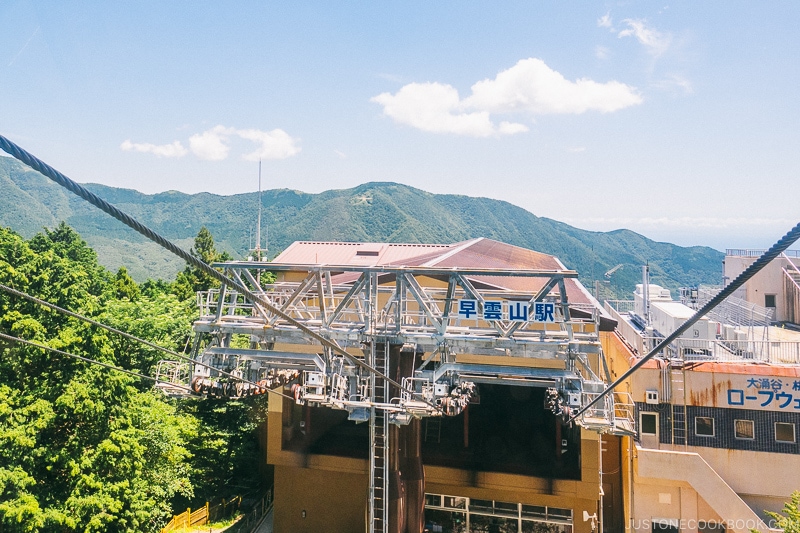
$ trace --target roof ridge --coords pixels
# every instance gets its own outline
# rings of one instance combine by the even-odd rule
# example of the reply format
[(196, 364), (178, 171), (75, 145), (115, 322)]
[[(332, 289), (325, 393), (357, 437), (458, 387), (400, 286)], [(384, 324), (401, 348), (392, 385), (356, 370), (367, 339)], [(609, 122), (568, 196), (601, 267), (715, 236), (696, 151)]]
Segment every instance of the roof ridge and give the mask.
[(467, 241), (444, 254), (423, 264), (420, 266), (426, 267), (430, 267), (435, 266), (442, 261), (470, 247), (484, 239), (483, 237), (478, 237), (478, 238)]

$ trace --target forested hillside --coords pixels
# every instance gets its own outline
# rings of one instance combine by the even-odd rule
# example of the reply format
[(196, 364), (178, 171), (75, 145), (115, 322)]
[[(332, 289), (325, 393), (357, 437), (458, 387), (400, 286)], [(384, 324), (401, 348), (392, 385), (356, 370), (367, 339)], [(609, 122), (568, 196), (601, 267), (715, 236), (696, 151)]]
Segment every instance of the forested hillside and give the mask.
[[(196, 400), (170, 400), (153, 389), (153, 382), (15, 341), (17, 337), (138, 373), (152, 375), (160, 352), (0, 290), (0, 532), (157, 532), (172, 512), (250, 491), (258, 492), (266, 477), (252, 466), (261, 463), (255, 431), (267, 415), (264, 396), (242, 401)], [(70, 228), (63, 224), (27, 239), (0, 227), (0, 283), (179, 352), (185, 350), (195, 312), (193, 291), (206, 281), (187, 267), (174, 283), (151, 282), (138, 286), (123, 268), (113, 274), (98, 264), (96, 253)], [(217, 257), (210, 235), (196, 247), (196, 253), (211, 261)]]
[[(555, 255), (569, 268), (576, 269), (587, 287), (619, 263), (624, 265), (611, 276), (611, 286), (618, 295), (628, 295), (640, 278), (641, 266), (649, 262), (653, 281), (672, 288), (701, 283), (720, 284), (722, 253), (707, 247), (684, 247), (655, 242), (631, 231), (591, 232), (533, 214), (506, 202), (455, 195), (437, 195), (394, 183), (368, 183), (351, 189), (327, 191), (316, 195), (283, 189), (263, 192), (264, 234), (268, 233), (271, 257), (296, 240), (372, 241), (450, 243), (477, 237), (485, 237)], [(0, 158), (0, 186), (7, 194), (0, 196), (0, 225), (8, 226), (28, 237), (65, 219), (97, 250), (101, 263), (114, 270), (124, 265), (135, 279), (143, 281), (149, 277), (171, 279), (184, 265), (163, 250), (35, 172), (8, 158)], [(147, 195), (131, 190), (88, 184), (87, 188), (187, 249), (202, 225), (208, 227), (217, 240), (218, 247), (241, 259), (253, 243), (257, 206), (257, 193), (223, 196), (204, 193), (191, 195), (175, 192)]]

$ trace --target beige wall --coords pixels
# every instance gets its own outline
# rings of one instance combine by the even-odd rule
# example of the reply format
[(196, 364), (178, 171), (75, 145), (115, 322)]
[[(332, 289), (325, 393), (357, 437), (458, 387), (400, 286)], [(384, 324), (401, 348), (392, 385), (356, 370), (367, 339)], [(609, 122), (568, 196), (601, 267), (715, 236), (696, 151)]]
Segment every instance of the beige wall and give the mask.
[(367, 494), (367, 474), (349, 474), (340, 472), (333, 474), (327, 471), (313, 468), (303, 468), (275, 466), (275, 492), (273, 523), (274, 530), (280, 532), (304, 533), (337, 532), (364, 532)]
[(633, 498), (633, 518), (630, 525), (632, 531), (639, 533), (650, 533), (652, 522), (659, 519), (678, 520), (681, 525), (681, 533), (694, 533), (698, 531), (698, 526), (701, 521), (715, 523), (720, 521), (721, 517), (713, 511), (709, 505), (690, 486), (669, 485), (661, 481), (657, 483), (636, 482)]
[[(776, 294), (776, 310), (773, 319), (777, 321), (786, 321), (786, 313), (784, 293), (783, 268), (789, 266), (789, 261), (784, 258), (777, 258), (771, 262), (749, 280), (744, 287), (744, 297), (747, 301), (761, 306), (765, 304), (765, 294)], [(727, 283), (731, 281), (758, 259), (757, 257), (726, 256), (724, 263), (724, 274)]]
[[(317, 455), (305, 455), (281, 449), (282, 416), (283, 404), (279, 397), (272, 397), (269, 405), (267, 462), (275, 466), (275, 503), (274, 526), (276, 531), (300, 532), (305, 531), (360, 531), (364, 529), (368, 479), (366, 460)], [(582, 521), (584, 509), (591, 515), (598, 512), (600, 497), (600, 436), (593, 432), (581, 430), (581, 480), (558, 480), (502, 473), (468, 471), (459, 469), (431, 466), (425, 466), (426, 492), (573, 509), (574, 533), (591, 533), (591, 522)], [(304, 509), (307, 516), (301, 517)]]

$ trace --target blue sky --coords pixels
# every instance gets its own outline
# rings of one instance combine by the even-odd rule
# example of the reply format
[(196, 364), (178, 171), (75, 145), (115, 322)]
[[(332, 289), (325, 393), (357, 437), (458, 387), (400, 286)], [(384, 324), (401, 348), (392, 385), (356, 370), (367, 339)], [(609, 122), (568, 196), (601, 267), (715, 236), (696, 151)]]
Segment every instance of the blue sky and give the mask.
[(256, 190), (258, 158), (263, 158), (264, 187), (317, 192), (351, 187), (369, 181), (395, 181), (433, 192), (483, 196), (509, 201), (534, 213), (598, 232), (625, 227), (657, 240), (717, 247), (768, 247), (800, 219), (800, 104), (800, 3), (794, 2), (248, 2), (49, 2), (4, 0), (0, 5), (0, 132), (74, 179), (136, 189), (148, 193), (170, 190), (230, 194)]

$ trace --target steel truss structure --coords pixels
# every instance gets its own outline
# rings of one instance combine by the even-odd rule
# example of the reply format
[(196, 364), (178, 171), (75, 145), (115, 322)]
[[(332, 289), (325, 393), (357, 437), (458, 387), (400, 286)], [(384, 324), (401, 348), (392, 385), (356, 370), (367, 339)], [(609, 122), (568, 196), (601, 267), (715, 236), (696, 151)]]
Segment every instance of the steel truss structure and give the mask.
[[(195, 366), (190, 385), (195, 392), (230, 397), (266, 392), (267, 388), (289, 384), (295, 403), (346, 410), (350, 420), (369, 423), (368, 530), (372, 533), (388, 533), (391, 520), (389, 478), (397, 467), (390, 459), (398, 438), (389, 425), (407, 425), (415, 418), (460, 414), (482, 383), (546, 388), (545, 406), (565, 421), (603, 392), (607, 384), (594, 371), (589, 357), (609, 375), (599, 339), (599, 309), (573, 310), (568, 301), (565, 279), (578, 277), (574, 271), (373, 267), (233, 262), (215, 265), (281, 313), (273, 313), (226, 286), (197, 294), (201, 317), (195, 323), (194, 358), (202, 363)], [(617, 393), (607, 396), (575, 420), (579, 425), (594, 431), (633, 434), (633, 403), (628, 395)], [(526, 359), (563, 360), (563, 368), (539, 368), (522, 362)], [(350, 360), (299, 329), (298, 323), (352, 356)], [(528, 320), (543, 302), (552, 313), (547, 323)], [(215, 374), (215, 368), (258, 384), (255, 389)], [(502, 310), (512, 304), (526, 320), (511, 320)], [(502, 287), (530, 286), (530, 291), (510, 291)], [(464, 301), (469, 301), (468, 313), (460, 312)], [(491, 364), (499, 359), (480, 356), (502, 356), (502, 364)], [(168, 365), (172, 376), (184, 375)], [(516, 283), (503, 283), (509, 278), (518, 278)], [(275, 277), (275, 283), (260, 282)]]
[[(301, 265), (258, 262), (229, 262), (214, 265), (283, 312), (367, 364), (357, 365), (318, 344), (289, 322), (226, 287), (197, 294), (201, 317), (195, 322), (194, 357), (205, 365), (195, 365), (189, 383), (195, 392), (225, 397), (237, 397), (292, 383), (291, 392), (297, 402), (347, 410), (352, 421), (369, 421), (376, 409), (384, 412), (389, 423), (406, 424), (413, 418), (459, 414), (468, 403), (479, 383), (488, 383), (551, 388), (558, 392), (549, 408), (566, 417), (593, 399), (606, 385), (589, 363), (591, 354), (605, 368), (597, 327), (598, 310), (592, 307), (580, 309), (568, 303), (565, 279), (578, 277), (575, 271), (328, 265)], [(422, 360), (412, 375), (400, 376), (402, 387), (396, 397), (375, 397), (372, 347), (380, 343), (410, 347)], [(629, 432), (633, 429), (631, 403), (619, 395), (611, 396), (581, 417), (577, 424), (598, 431)], [(553, 303), (553, 323), (482, 319), (485, 302), (523, 303), (532, 318), (537, 302)], [(514, 365), (514, 359), (547, 359), (564, 361), (564, 369), (534, 368), (529, 364)], [(458, 355), (510, 357), (499, 364), (465, 362)], [(478, 305), (470, 319), (458, 313), (459, 300), (474, 300)], [(263, 390), (216, 375), (214, 367), (263, 386)], [(512, 285), (538, 287), (527, 291), (513, 291), (502, 288), (507, 278), (518, 278)], [(265, 271), (278, 280), (261, 284)], [(188, 376), (173, 369), (170, 376)], [(203, 336), (211, 341), (201, 349)]]

